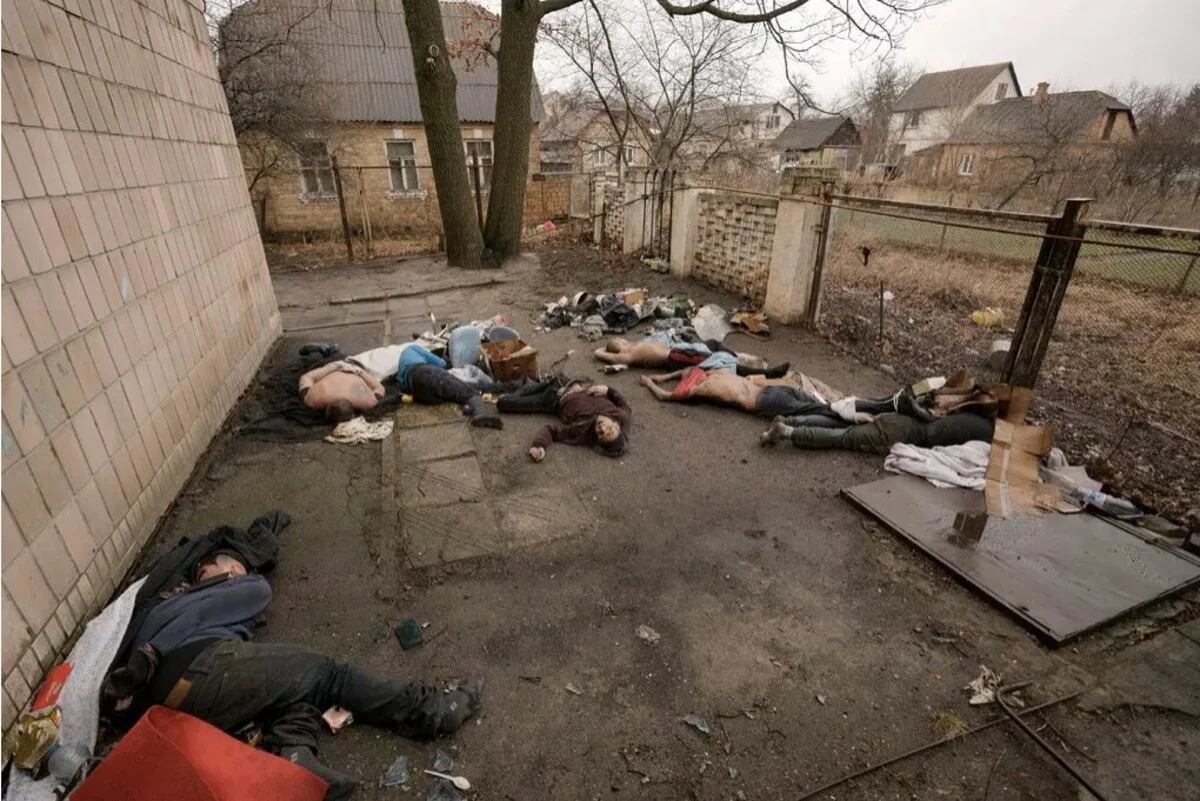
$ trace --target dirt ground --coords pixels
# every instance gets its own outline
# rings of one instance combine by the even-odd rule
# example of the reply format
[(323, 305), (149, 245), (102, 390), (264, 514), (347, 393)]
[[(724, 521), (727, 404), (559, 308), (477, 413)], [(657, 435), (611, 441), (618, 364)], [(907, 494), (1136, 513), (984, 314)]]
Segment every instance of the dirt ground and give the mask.
[[(582, 448), (555, 446), (541, 465), (525, 455), (540, 419), (507, 417), (504, 431), (471, 429), (446, 409), (401, 408), (396, 433), (381, 444), (342, 446), (321, 441), (265, 442), (238, 435), (236, 409), (164, 522), (147, 557), (221, 522), (245, 523), (264, 510), (281, 507), (294, 517), (273, 582), (276, 597), (260, 640), (300, 643), (386, 674), (430, 682), (477, 674), (487, 679), (484, 713), (457, 735), (433, 744), (415, 743), (360, 725), (325, 740), (322, 759), (361, 778), (360, 799), (426, 798), (430, 780), (418, 777), (408, 793), (377, 784), (398, 754), (419, 771), (444, 749), (481, 799), (794, 799), (840, 775), (938, 738), (959, 721), (971, 726), (997, 716), (996, 709), (968, 707), (963, 689), (985, 663), (1009, 681), (1034, 680), (1026, 698), (1037, 703), (1090, 686), (1099, 688), (1034, 718), (1044, 737), (1115, 798), (1195, 799), (1200, 659), (1156, 660), (1152, 681), (1127, 679), (1149, 648), (1195, 655), (1200, 594), (1190, 591), (1056, 652), (838, 497), (840, 489), (883, 476), (878, 456), (759, 448), (761, 421), (733, 411), (655, 403), (630, 371), (603, 378), (627, 395), (634, 407), (631, 447), (623, 459), (608, 460)], [(600, 380), (586, 343), (568, 329), (536, 334), (529, 320), (543, 302), (577, 290), (644, 286), (735, 306), (737, 299), (580, 248), (548, 248), (498, 273), (451, 271), (431, 258), (278, 274), (274, 280), (287, 332), (268, 362), (283, 358), (308, 340), (335, 340), (347, 352), (405, 338), (427, 327), (429, 314), (463, 321), (505, 313), (538, 349), (543, 367), (565, 356), (565, 372)], [(1073, 799), (1082, 796), (1063, 772), (1006, 723), (827, 791), (823, 799)], [(895, 378), (862, 365), (809, 333), (781, 327), (768, 342), (730, 339), (773, 360), (783, 359), (841, 389), (867, 395), (892, 391)], [(407, 616), (429, 623), (425, 646), (402, 652), (391, 627)], [(427, 491), (468, 512), (431, 522)], [(712, 728), (707, 737), (680, 720), (693, 712)], [(641, 624), (662, 635), (653, 646), (636, 636)], [(260, 382), (248, 390), (244, 405), (271, 389)]]

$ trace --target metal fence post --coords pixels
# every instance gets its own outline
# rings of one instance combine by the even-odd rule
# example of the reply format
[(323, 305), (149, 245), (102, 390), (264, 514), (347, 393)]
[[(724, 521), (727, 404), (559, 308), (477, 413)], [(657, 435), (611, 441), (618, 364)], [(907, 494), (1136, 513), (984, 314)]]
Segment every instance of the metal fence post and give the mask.
[(816, 246), (812, 282), (806, 315), (806, 325), (815, 329), (818, 323), (823, 285), (823, 277), (831, 230), (833, 207), (833, 182), (825, 182), (822, 186), (821, 202), (822, 206), (817, 229), (818, 241)]
[[(1188, 281), (1196, 265), (1198, 260), (1200, 260), (1200, 255), (1191, 258), (1187, 267), (1176, 289), (1176, 294), (1184, 294), (1185, 292)], [(264, 213), (264, 221), (265, 219), (265, 211)]]
[(334, 176), (335, 185), (339, 206), (347, 253), (347, 257), (348, 261), (353, 261), (353, 247), (345, 200), (341, 175), (338, 165), (336, 154), (331, 157), (331, 166)]
[(478, 223), (482, 231), (484, 226), (484, 222), (482, 198), (482, 178), (480, 161), (477, 153), (472, 153), (472, 166), (475, 178), (474, 185), (474, 191)]
[(1015, 386), (1034, 388), (1075, 264), (1086, 227), (1080, 220), (1091, 199), (1075, 198), (1067, 200), (1061, 217), (1048, 223), (1040, 251), (1013, 336), (1006, 373), (1006, 382)]

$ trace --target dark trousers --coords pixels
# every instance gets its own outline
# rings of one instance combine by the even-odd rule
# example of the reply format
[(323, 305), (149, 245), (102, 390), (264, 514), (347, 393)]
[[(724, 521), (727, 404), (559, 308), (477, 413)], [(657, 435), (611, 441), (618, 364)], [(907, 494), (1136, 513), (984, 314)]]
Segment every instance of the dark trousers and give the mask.
[(540, 413), (557, 415), (560, 391), (570, 383), (560, 378), (553, 378), (539, 382), (527, 384), (515, 392), (504, 395), (497, 399), (497, 409), (502, 413)]
[(831, 429), (812, 426), (794, 428), (791, 440), (796, 447), (814, 449), (837, 448), (883, 454), (887, 454), (893, 444), (901, 443), (924, 447), (956, 445), (975, 440), (991, 441), (994, 430), (994, 421), (963, 411), (927, 423), (903, 414), (892, 413), (880, 414), (871, 422), (838, 429)]
[(410, 392), (416, 402), (429, 405), (450, 402), (466, 406), (472, 418), (495, 416), (495, 412), (488, 407), (479, 391), (472, 388), (443, 368), (427, 364), (418, 364), (409, 369), (408, 380)]
[(376, 677), (353, 666), (297, 646), (225, 640), (206, 648), (194, 659), (183, 677), (193, 683), (179, 709), (232, 733), (252, 722), (262, 727), (264, 747), (274, 752), (290, 746), (305, 746), (316, 749), (317, 736), (322, 727), (322, 713), (331, 706), (340, 706), (353, 713), (355, 722), (383, 727), (407, 737), (428, 738), (437, 735), (442, 712), (442, 694), (435, 688)]

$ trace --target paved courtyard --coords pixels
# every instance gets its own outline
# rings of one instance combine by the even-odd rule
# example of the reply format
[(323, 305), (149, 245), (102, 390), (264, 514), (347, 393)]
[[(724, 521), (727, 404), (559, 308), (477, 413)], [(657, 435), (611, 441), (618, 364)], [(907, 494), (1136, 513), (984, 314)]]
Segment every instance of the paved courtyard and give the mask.
[[(1034, 680), (1028, 698), (1038, 703), (1088, 686), (1097, 688), (1034, 719), (1044, 737), (1115, 798), (1192, 799), (1200, 780), (1196, 721), (1200, 711), (1200, 603), (1196, 592), (1160, 604), (1062, 650), (1048, 650), (1016, 623), (837, 497), (840, 489), (884, 475), (877, 456), (758, 448), (759, 421), (734, 411), (656, 403), (637, 383), (638, 370), (600, 377), (587, 344), (568, 329), (535, 334), (530, 318), (544, 301), (578, 290), (647, 285), (734, 307), (738, 299), (646, 271), (610, 273), (583, 251), (548, 251), (499, 272), (456, 272), (429, 258), (277, 274), (274, 279), (286, 331), (262, 374), (307, 341), (335, 340), (346, 353), (408, 338), (431, 323), (507, 314), (547, 365), (616, 385), (634, 406), (630, 449), (621, 460), (606, 459), (583, 449), (555, 445), (542, 465), (525, 455), (540, 418), (506, 417), (503, 431), (470, 428), (452, 407), (402, 406), (389, 439), (359, 446), (257, 440), (237, 434), (237, 409), (163, 523), (152, 552), (221, 522), (242, 523), (275, 507), (292, 514), (262, 641), (297, 642), (393, 675), (432, 682), (478, 673), (487, 679), (484, 713), (455, 737), (433, 744), (414, 743), (359, 725), (326, 740), (322, 759), (361, 778), (363, 799), (409, 797), (377, 782), (397, 754), (419, 771), (444, 749), (483, 799), (794, 799), (826, 781), (938, 737), (956, 717), (971, 726), (996, 716), (995, 708), (968, 708), (963, 688), (984, 663), (1011, 681)], [(822, 799), (1040, 799), (1080, 797), (1070, 779), (1006, 724), (828, 791)], [(894, 378), (853, 362), (810, 333), (781, 327), (769, 341), (736, 340), (737, 347), (782, 359), (840, 389), (866, 395), (893, 391)], [(402, 652), (391, 628), (406, 616), (428, 622), (425, 646)], [(709, 721), (708, 737), (680, 721), (692, 712)], [(244, 404), (276, 388), (262, 381), (249, 389)], [(640, 624), (660, 632), (656, 645), (638, 638)], [(424, 798), (428, 784), (418, 779), (408, 796)]]

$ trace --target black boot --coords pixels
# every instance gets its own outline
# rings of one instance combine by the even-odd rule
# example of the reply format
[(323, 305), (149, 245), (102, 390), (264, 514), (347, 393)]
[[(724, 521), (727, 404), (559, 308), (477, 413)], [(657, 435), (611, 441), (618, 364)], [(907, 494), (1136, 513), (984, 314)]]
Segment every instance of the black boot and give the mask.
[(471, 426), (503, 429), (503, 422), (496, 407), (485, 402), (481, 395), (475, 395), (465, 405), (471, 417)]
[(790, 370), (790, 362), (785, 362), (773, 367), (769, 367), (763, 371), (763, 376), (768, 379), (776, 379), (785, 377)]
[(324, 797), (325, 801), (339, 801), (350, 798), (358, 783), (349, 776), (328, 767), (318, 761), (313, 750), (306, 746), (295, 746), (286, 748), (280, 750), (279, 756), (308, 770), (328, 783), (328, 788)]

